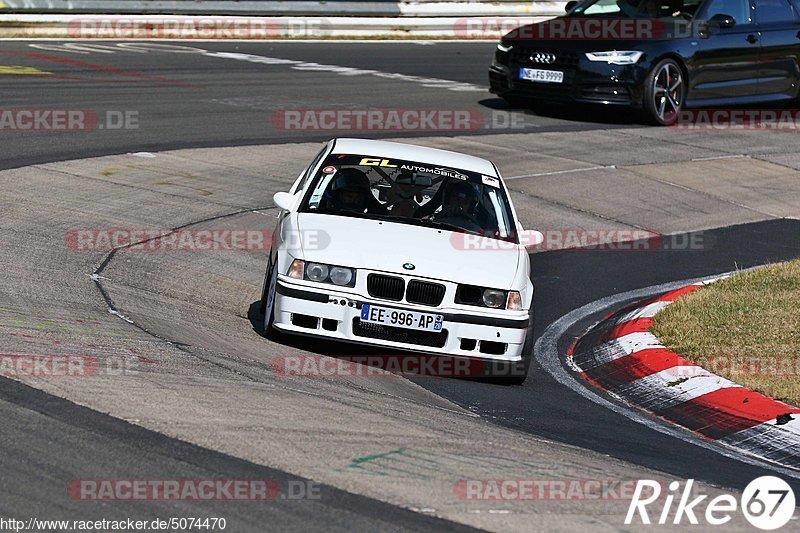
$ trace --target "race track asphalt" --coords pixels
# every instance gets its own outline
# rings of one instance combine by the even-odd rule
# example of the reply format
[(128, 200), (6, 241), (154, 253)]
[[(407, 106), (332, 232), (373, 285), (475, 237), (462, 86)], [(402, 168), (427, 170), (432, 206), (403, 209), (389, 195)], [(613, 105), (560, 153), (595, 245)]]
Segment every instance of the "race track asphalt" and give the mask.
[[(595, 109), (557, 108), (535, 112), (509, 109), (486, 91), (454, 89), (486, 86), (485, 68), (495, 45), (488, 43), (340, 43), (176, 43), (214, 52), (228, 52), (354, 68), (428, 79), (395, 84), (394, 78), (369, 74), (343, 75), (324, 69), (254, 68), (251, 61), (226, 59), (195, 52), (124, 48), (108, 42), (96, 48), (64, 48), (61, 42), (38, 43), (38, 49), (23, 41), (0, 42), (0, 57), (4, 64), (29, 66), (47, 73), (39, 77), (0, 75), (3, 108), (89, 109), (102, 117), (108, 112), (135, 111), (139, 128), (68, 132), (0, 130), (0, 170), (58, 161), (132, 152), (159, 152), (184, 148), (280, 144), (326, 140), (341, 133), (328, 131), (288, 131), (275, 126), (274, 115), (289, 109), (461, 109), (491, 116), (492, 111), (512, 112), (522, 126), (513, 133), (570, 133), (579, 152), (583, 133), (618, 128), (643, 128), (632, 113)], [(178, 477), (256, 476), (287, 480), (293, 476), (231, 456), (166, 437), (0, 377), (0, 415), (5, 421), (0, 443), (8, 452), (0, 456), (2, 492), (16, 495), (0, 502), (0, 515), (32, 515), (60, 492), (63, 501), (63, 482), (96, 470), (106, 477), (115, 469), (146, 478), (169, 472)], [(693, 478), (736, 490), (770, 469), (744, 463), (651, 430), (591, 402), (560, 385), (534, 362), (529, 379), (522, 388), (457, 380), (415, 378), (420, 386), (504, 428), (586, 449), (681, 478)], [(641, 252), (554, 250), (533, 255), (536, 316), (533, 332), (537, 337), (549, 324), (576, 308), (603, 297), (661, 283), (715, 274), (800, 256), (800, 220), (780, 218), (702, 231), (704, 246), (695, 250), (653, 250)], [(324, 485), (327, 497), (321, 502), (285, 502), (266, 508), (224, 506), (230, 521), (250, 530), (269, 520), (288, 530), (335, 528), (365, 530), (459, 529), (463, 526)], [(191, 504), (162, 505), (158, 507), (132, 506), (130, 514), (146, 517), (190, 514)], [(67, 502), (52, 517), (103, 516), (107, 509), (82, 502)], [(469, 131), (392, 132), (392, 137), (458, 136), (503, 133), (483, 126)], [(311, 342), (300, 345), (311, 351), (337, 351)], [(388, 132), (368, 131), (358, 136), (385, 137)], [(588, 326), (592, 316), (574, 329)], [(435, 84), (430, 78), (453, 82)]]

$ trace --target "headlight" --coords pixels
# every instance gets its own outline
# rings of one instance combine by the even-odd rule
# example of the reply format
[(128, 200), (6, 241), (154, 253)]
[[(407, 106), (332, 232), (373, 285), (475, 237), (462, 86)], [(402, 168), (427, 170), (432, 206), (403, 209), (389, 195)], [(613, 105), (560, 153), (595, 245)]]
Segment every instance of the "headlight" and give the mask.
[(590, 61), (597, 62), (606, 62), (610, 64), (625, 65), (635, 64), (644, 53), (640, 51), (603, 51), (601, 52), (592, 52), (584, 54)]
[(340, 286), (355, 287), (356, 270), (350, 268), (319, 263), (307, 263), (296, 258), (291, 265), (287, 274), (290, 277), (294, 279), (301, 279), (321, 283), (331, 283)]
[(500, 308), (504, 306), (506, 302), (506, 293), (503, 291), (491, 289), (485, 289), (483, 292), (482, 299), (483, 303), (486, 307), (495, 308)]
[(493, 56), (492, 62), (492, 66), (497, 67), (507, 67), (509, 63), (509, 52), (513, 49), (513, 45), (500, 42), (497, 46), (497, 48)]
[(522, 303), (519, 291), (508, 291), (463, 284), (458, 286), (454, 303), (499, 309), (522, 310)]
[(306, 275), (307, 279), (317, 282), (325, 282), (328, 277), (329, 269), (327, 265), (316, 263), (309, 263), (306, 269)]
[(338, 267), (334, 267), (330, 269), (329, 277), (332, 283), (342, 286), (346, 286), (350, 284), (353, 279), (353, 271), (348, 268)]

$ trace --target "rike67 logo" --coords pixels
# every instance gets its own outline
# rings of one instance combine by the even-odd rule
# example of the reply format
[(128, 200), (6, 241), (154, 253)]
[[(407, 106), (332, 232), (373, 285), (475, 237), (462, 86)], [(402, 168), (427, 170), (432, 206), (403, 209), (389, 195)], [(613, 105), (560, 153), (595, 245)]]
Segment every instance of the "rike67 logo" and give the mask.
[(709, 525), (723, 525), (731, 521), (734, 515), (740, 511), (751, 525), (762, 530), (775, 530), (787, 525), (794, 515), (796, 502), (794, 492), (789, 484), (776, 476), (762, 476), (750, 482), (744, 490), (739, 502), (733, 495), (723, 494), (706, 501), (709, 495), (702, 495), (692, 498), (694, 480), (689, 479), (682, 489), (679, 481), (670, 482), (666, 495), (662, 495), (661, 484), (653, 480), (638, 480), (624, 523), (630, 525), (637, 521), (648, 525), (652, 523), (680, 525), (687, 523), (697, 526), (702, 518)]

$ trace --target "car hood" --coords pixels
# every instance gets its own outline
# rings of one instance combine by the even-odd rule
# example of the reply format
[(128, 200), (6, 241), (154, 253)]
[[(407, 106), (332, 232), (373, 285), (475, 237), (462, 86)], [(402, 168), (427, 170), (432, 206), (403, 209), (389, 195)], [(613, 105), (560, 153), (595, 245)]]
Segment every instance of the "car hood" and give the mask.
[[(474, 246), (465, 245), (466, 234), (406, 224), (341, 216), (310, 213), (299, 213), (297, 223), (301, 234), (318, 234), (317, 246), (309, 245), (310, 239), (304, 239), (303, 256), (305, 260), (343, 266), (368, 269), (502, 289), (511, 289), (518, 266), (521, 247), (510, 243), (485, 239), (480, 239), (493, 245), (479, 250)], [(407, 270), (402, 267), (409, 262), (416, 267), (412, 270)]]

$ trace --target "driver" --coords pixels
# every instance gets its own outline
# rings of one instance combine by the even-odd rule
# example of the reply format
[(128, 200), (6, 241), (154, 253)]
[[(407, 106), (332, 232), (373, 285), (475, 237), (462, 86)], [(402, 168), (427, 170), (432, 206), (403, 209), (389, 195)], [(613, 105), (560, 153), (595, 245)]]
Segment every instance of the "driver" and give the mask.
[(369, 200), (372, 195), (370, 187), (369, 179), (365, 173), (356, 168), (342, 168), (334, 178), (329, 187), (329, 199), (328, 203), (329, 207), (338, 210), (365, 213), (370, 205)]
[(454, 223), (467, 229), (473, 229), (480, 230), (482, 226), (478, 223), (476, 210), (478, 202), (478, 194), (474, 185), (467, 181), (453, 179), (447, 184), (442, 197), (442, 207), (441, 211), (431, 216), (432, 219), (442, 221), (449, 219)]
[(391, 210), (392, 216), (400, 216), (410, 218), (414, 217), (420, 205), (420, 201), (417, 201), (418, 192), (424, 188), (424, 186), (417, 185), (418, 176), (414, 173), (402, 173), (394, 180), (394, 185), (390, 191), (387, 203)]

